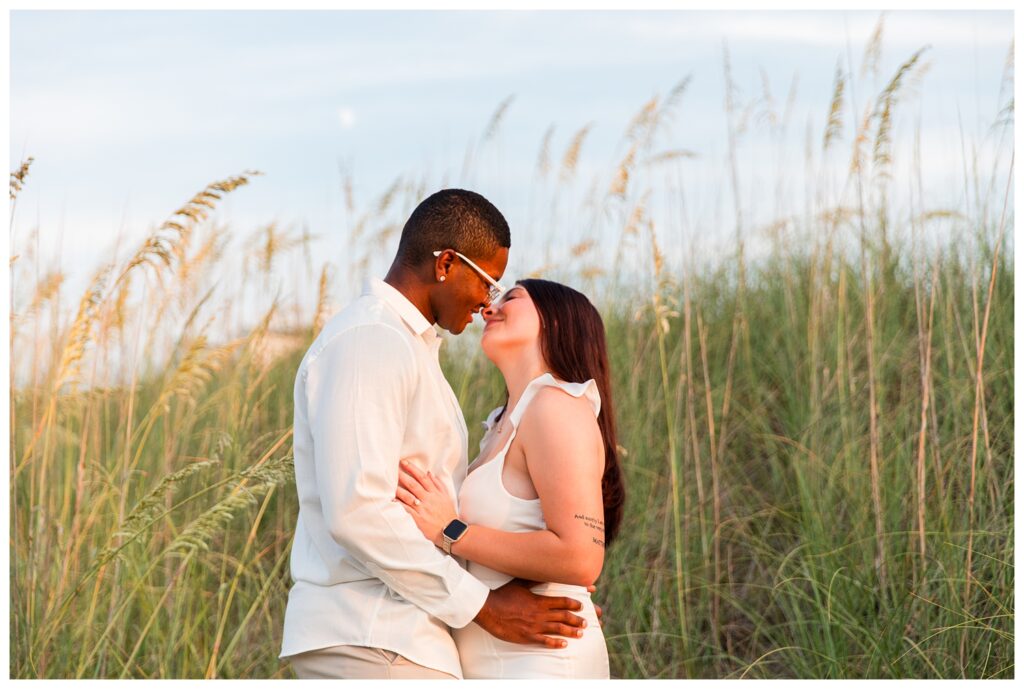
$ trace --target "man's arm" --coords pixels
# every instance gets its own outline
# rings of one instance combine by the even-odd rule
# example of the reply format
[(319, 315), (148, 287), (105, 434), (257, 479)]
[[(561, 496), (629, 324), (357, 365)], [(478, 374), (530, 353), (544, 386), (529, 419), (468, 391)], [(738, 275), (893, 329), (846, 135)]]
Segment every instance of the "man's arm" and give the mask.
[(413, 521), (393, 499), (406, 420), (419, 375), (413, 351), (399, 332), (383, 324), (356, 327), (337, 335), (309, 365), (306, 382), (308, 413), (313, 439), (315, 473), (323, 513), (330, 535), (372, 574), (405, 599), (453, 627), (463, 627), (477, 615), (489, 594), (488, 588), (422, 538)]

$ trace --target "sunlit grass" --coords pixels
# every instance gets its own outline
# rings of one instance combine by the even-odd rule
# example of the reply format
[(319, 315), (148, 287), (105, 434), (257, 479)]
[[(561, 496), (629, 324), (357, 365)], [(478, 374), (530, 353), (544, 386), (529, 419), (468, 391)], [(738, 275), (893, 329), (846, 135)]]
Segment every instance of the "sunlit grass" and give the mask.
[[(890, 206), (892, 115), (902, 88), (918, 67), (915, 53), (869, 103), (853, 104), (844, 69), (821, 109), (827, 120), (820, 149), (837, 153), (842, 130), (852, 131), (849, 170), (838, 193), (807, 189), (809, 214), (778, 220), (767, 254), (752, 259), (738, 201), (735, 250), (723, 261), (668, 264), (658, 229), (674, 224), (661, 200), (683, 194), (677, 178), (654, 175), (640, 161), (683, 166), (692, 152), (660, 148), (662, 125), (685, 97), (686, 79), (664, 99), (647, 102), (627, 128), (620, 163), (608, 171), (603, 208), (618, 228), (619, 249), (603, 264), (591, 242), (548, 246), (536, 269), (594, 294), (607, 327), (628, 498), (622, 536), (609, 552), (596, 596), (604, 606), (613, 677), (1004, 678), (1013, 677), (1013, 207), (1004, 201), (1010, 178), (970, 180), (995, 189), (985, 205), (936, 209)], [(288, 587), (288, 555), (297, 508), (290, 467), (293, 380), (302, 353), (329, 315), (332, 279), (359, 272), (372, 252), (395, 243), (395, 226), (423, 194), (422, 185), (395, 182), (363, 213), (352, 212), (351, 265), (307, 270), (289, 302), (265, 288), (276, 260), (306, 247), (309, 238), (261, 227), (238, 275), (217, 275), (230, 231), (207, 218), (223, 194), (255, 179), (249, 173), (207, 186), (122, 262), (97, 268), (85, 294), (61, 304), (62, 272), (29, 265), (31, 252), (13, 252), (10, 487), (11, 673), (13, 677), (291, 677), (290, 668), (277, 660)], [(471, 342), (448, 347), (442, 365), (464, 408), (474, 449), (485, 414), (501, 400), (501, 378)], [(573, 177), (589, 130), (584, 125), (559, 157), (546, 134), (537, 172), (556, 198)], [(650, 270), (633, 279), (613, 269), (629, 253)], [(740, 167), (733, 106), (728, 103), (730, 166)], [(953, 239), (930, 243), (926, 229), (945, 222)], [(493, 139), (511, 100), (504, 101), (484, 131)], [(12, 197), (32, 178), (26, 165), (12, 177)]]

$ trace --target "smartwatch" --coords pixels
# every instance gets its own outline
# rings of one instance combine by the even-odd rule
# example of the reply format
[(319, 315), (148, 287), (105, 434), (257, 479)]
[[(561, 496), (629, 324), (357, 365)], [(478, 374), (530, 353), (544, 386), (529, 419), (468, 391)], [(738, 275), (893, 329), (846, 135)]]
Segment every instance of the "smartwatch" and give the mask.
[(458, 519), (453, 519), (442, 531), (443, 540), (442, 549), (445, 553), (450, 555), (452, 545), (465, 535), (470, 525)]

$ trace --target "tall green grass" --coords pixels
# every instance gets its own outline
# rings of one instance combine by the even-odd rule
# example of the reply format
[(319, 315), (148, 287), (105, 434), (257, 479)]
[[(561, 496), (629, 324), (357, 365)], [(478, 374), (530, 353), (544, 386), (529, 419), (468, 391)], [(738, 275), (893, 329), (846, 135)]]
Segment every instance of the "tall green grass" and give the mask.
[[(1004, 204), (1007, 177), (969, 180), (993, 190), (972, 208), (894, 208), (888, 203), (895, 97), (918, 62), (915, 54), (862, 110), (848, 98), (853, 86), (843, 69), (838, 72), (821, 149), (835, 153), (840, 130), (853, 129), (850, 171), (835, 196), (807, 189), (809, 213), (779, 219), (763, 256), (751, 256), (743, 204), (735, 201), (736, 241), (725, 259), (671, 264), (664, 232), (679, 220), (664, 210), (685, 191), (677, 177), (661, 177), (637, 161), (685, 164), (687, 152), (661, 153), (659, 133), (686, 90), (686, 80), (665, 99), (647, 102), (627, 129), (621, 163), (608, 173), (603, 215), (620, 236), (614, 264), (595, 265), (591, 245), (549, 246), (542, 273), (583, 287), (598, 302), (607, 327), (628, 500), (621, 539), (610, 549), (598, 587), (614, 676), (647, 678), (1008, 678), (1013, 676), (1013, 203)], [(12, 677), (291, 677), (277, 657), (288, 587), (288, 556), (297, 507), (290, 469), (292, 386), (299, 359), (329, 314), (332, 270), (310, 270), (305, 277), (318, 298), (287, 305), (260, 292), (276, 258), (305, 244), (269, 226), (238, 281), (215, 280), (228, 235), (207, 216), (223, 195), (254, 179), (248, 173), (204, 188), (123, 261), (98, 269), (86, 293), (70, 307), (61, 302), (62, 273), (42, 269), (26, 251), (12, 261), (12, 312), (10, 626)], [(480, 438), (479, 420), (501, 399), (501, 378), (474, 346), (452, 343), (442, 361), (471, 426), (471, 449)], [(421, 196), (421, 185), (410, 182), (387, 189), (354, 223), (350, 272), (366, 264), (360, 249), (393, 241), (393, 226)], [(586, 127), (569, 142), (552, 196), (571, 178), (586, 135)], [(263, 318), (228, 337), (244, 305), (261, 305)], [(649, 272), (618, 279), (613, 270), (630, 255)], [(943, 243), (927, 241), (927, 225), (945, 222), (954, 238)], [(730, 128), (730, 166), (743, 168), (734, 123)], [(26, 181), (27, 166), (12, 177), (12, 199)], [(486, 130), (490, 140), (510, 101), (504, 102)], [(546, 135), (541, 169), (551, 167)], [(553, 203), (554, 223), (567, 212)]]

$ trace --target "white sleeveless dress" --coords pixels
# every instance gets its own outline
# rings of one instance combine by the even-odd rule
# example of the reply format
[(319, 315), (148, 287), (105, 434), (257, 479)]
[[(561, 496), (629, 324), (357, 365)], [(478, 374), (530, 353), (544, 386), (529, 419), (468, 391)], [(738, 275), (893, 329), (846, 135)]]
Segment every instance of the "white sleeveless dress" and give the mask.
[[(566, 638), (567, 647), (559, 649), (506, 642), (491, 635), (475, 623), (453, 631), (465, 679), (584, 678), (609, 679), (609, 662), (605, 640), (589, 593), (585, 587), (546, 582), (531, 589), (539, 595), (564, 596), (579, 600), (584, 606), (576, 614), (587, 620), (582, 638)], [(522, 532), (547, 529), (539, 499), (528, 500), (513, 496), (506, 490), (501, 478), (505, 458), (526, 408), (538, 391), (547, 386), (558, 387), (574, 397), (586, 397), (592, 404), (596, 416), (600, 409), (600, 396), (594, 380), (583, 383), (565, 383), (546, 373), (530, 382), (510, 416), (512, 430), (505, 444), (493, 458), (477, 466), (472, 465), (459, 493), (460, 516), (469, 523), (510, 532)], [(509, 582), (513, 577), (470, 561), (468, 571), (493, 590)], [(483, 450), (500, 408), (494, 410), (485, 422), (488, 432), (480, 443)]]

